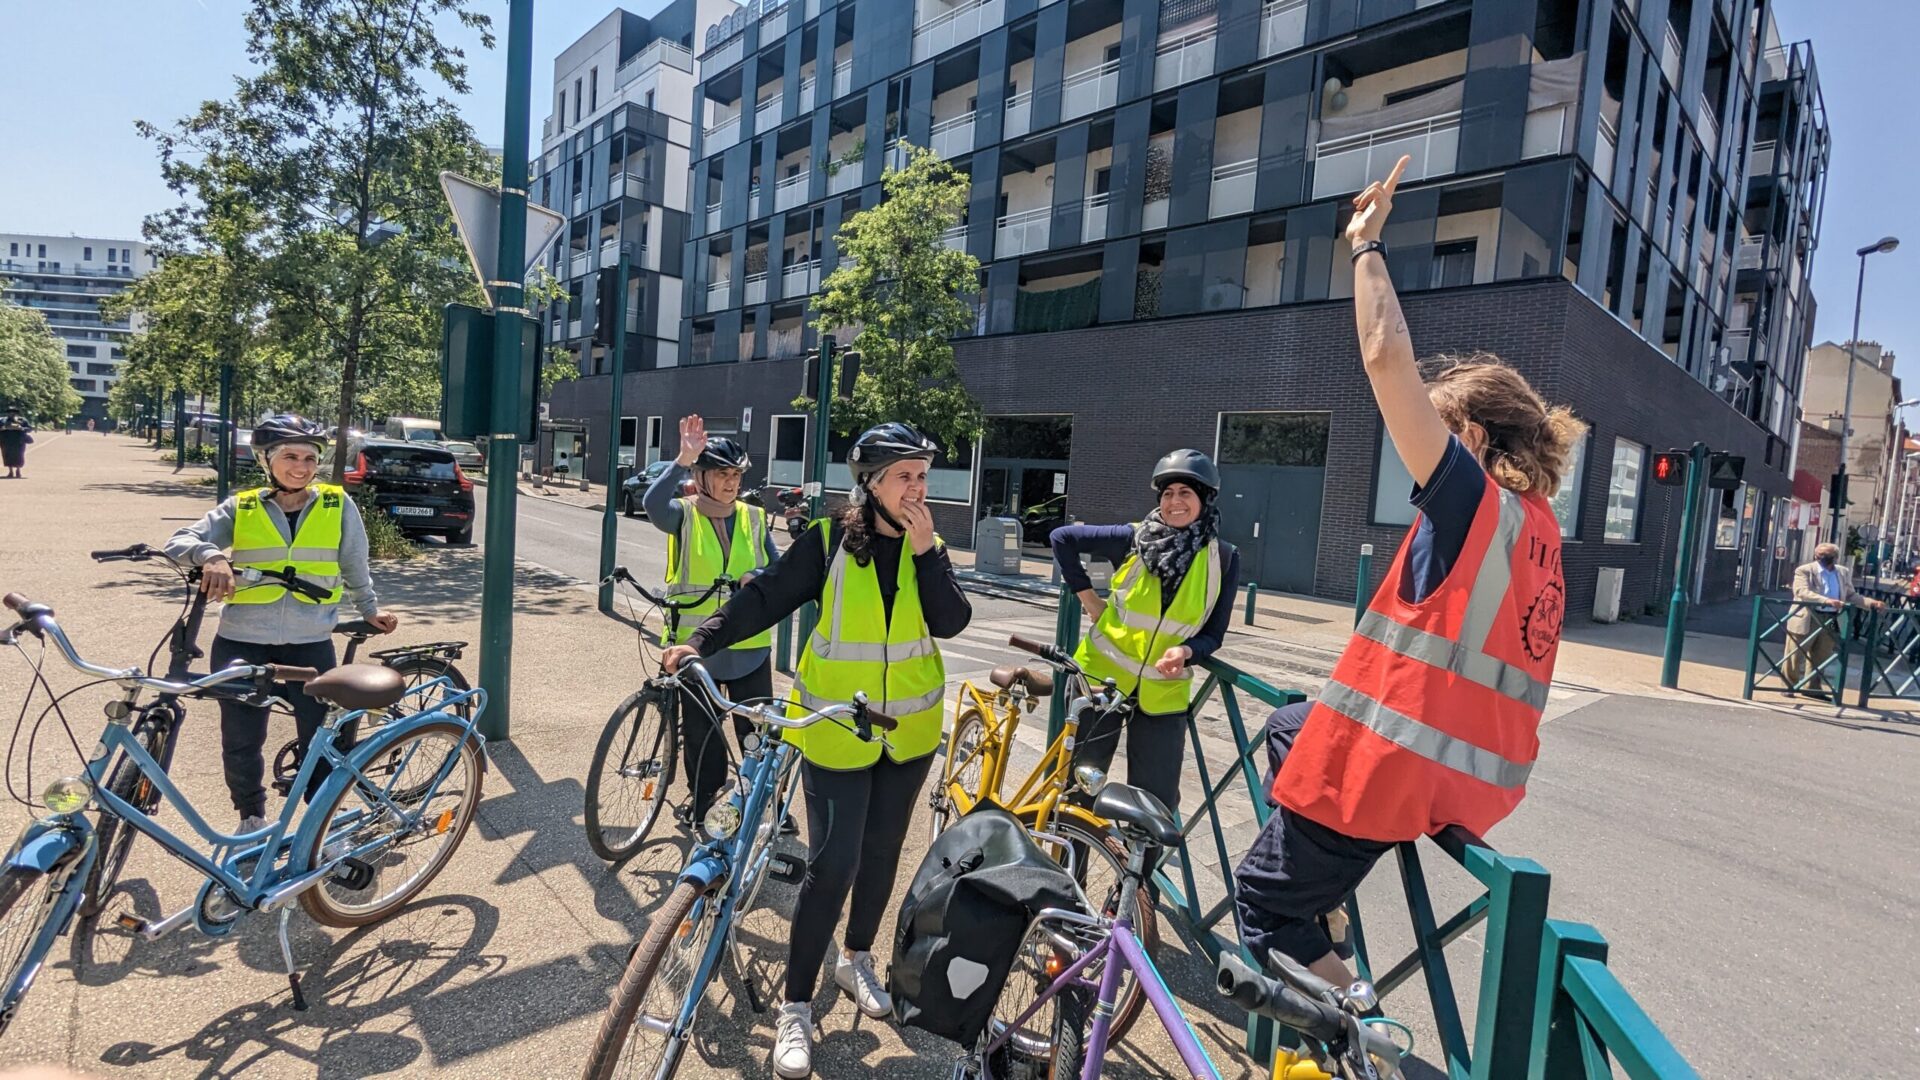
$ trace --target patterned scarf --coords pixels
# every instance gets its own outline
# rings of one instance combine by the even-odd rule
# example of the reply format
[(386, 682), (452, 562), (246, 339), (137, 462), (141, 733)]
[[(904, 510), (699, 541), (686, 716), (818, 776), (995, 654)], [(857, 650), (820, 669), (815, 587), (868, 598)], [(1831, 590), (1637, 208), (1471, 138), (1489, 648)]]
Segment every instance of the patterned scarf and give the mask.
[(1219, 512), (1210, 499), (1198, 517), (1186, 527), (1175, 528), (1165, 523), (1157, 507), (1136, 527), (1135, 551), (1148, 570), (1160, 579), (1164, 593), (1169, 596), (1179, 588), (1196, 555), (1218, 535)]

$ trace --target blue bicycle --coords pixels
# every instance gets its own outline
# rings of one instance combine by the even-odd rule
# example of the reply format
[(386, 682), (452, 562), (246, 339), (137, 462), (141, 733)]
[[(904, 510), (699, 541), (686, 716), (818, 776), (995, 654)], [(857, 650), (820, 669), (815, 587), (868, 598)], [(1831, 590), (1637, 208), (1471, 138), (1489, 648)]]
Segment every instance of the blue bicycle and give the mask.
[[(892, 730), (896, 721), (867, 706), (862, 694), (854, 702), (789, 719), (782, 701), (748, 704), (728, 701), (701, 664), (689, 662), (675, 675), (662, 675), (690, 692), (704, 692), (717, 709), (752, 720), (757, 726), (738, 765), (739, 782), (727, 800), (717, 801), (699, 827), (709, 838), (693, 850), (663, 905), (652, 914), (648, 931), (633, 951), (607, 1010), (583, 1074), (589, 1080), (636, 1076), (664, 1080), (674, 1074), (689, 1042), (706, 989), (729, 957), (739, 969), (733, 938), (738, 919), (753, 909), (768, 874), (796, 881), (804, 868), (797, 860), (774, 854), (773, 847), (795, 791), (790, 778), (798, 753), (779, 733), (824, 721), (845, 723), (863, 740), (875, 739), (874, 730)], [(765, 1009), (749, 980), (742, 979), (755, 1012)]]
[[(71, 666), (121, 688), (82, 775), (55, 780), (41, 797), (48, 815), (28, 825), (0, 863), (0, 1035), (17, 1012), (55, 940), (68, 931), (86, 896), (86, 886), (100, 852), (99, 835), (85, 813), (90, 805), (150, 839), (206, 876), (193, 904), (154, 923), (123, 915), (121, 924), (150, 942), (190, 921), (209, 937), (223, 937), (248, 912), (278, 912), (280, 945), (296, 1010), (306, 1008), (288, 939), (288, 923), (295, 901), (319, 924), (337, 927), (367, 926), (400, 910), (442, 870), (465, 835), (480, 800), (485, 763), (484, 739), (473, 727), (487, 700), (482, 688), (452, 693), (446, 677), (409, 689), (402, 675), (384, 666), (350, 663), (327, 672), (277, 665), (237, 665), (197, 678), (160, 679), (134, 668), (114, 669), (89, 663), (77, 653), (48, 606), (8, 593), (2, 601), (20, 620), (0, 633), (0, 645), (19, 645), (24, 634), (52, 644)], [(274, 692), (276, 683), (303, 682), (305, 694), (329, 704), (327, 722), (314, 734), (278, 819), (253, 832), (229, 835), (210, 826), (132, 729), (145, 691), (171, 699), (232, 697), (255, 704), (287, 706)], [(358, 744), (342, 750), (339, 729), (369, 714), (387, 715), (409, 697), (433, 702), (431, 708), (390, 720)], [(176, 834), (150, 816), (162, 800), (171, 803), (199, 841)], [(130, 766), (158, 799), (131, 801), (109, 777), (122, 777)], [(32, 683), (53, 698), (48, 710), (66, 721), (36, 658), (20, 649), (34, 667)]]

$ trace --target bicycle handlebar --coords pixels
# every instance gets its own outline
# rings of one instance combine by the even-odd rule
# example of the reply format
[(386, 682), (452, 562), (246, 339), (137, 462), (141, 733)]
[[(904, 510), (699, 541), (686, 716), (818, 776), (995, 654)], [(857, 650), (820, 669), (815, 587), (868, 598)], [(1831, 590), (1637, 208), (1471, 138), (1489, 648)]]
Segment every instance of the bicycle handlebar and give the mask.
[(324, 602), (332, 599), (331, 591), (298, 577), (290, 568), (275, 569), (255, 567), (248, 567), (238, 571), (235, 577), (246, 583), (242, 589), (271, 584), (283, 587), (314, 600)]
[(692, 609), (703, 604), (723, 588), (734, 589), (739, 583), (729, 576), (721, 575), (702, 593), (689, 599), (675, 599), (653, 592), (638, 582), (624, 565), (615, 567), (602, 584), (618, 581), (626, 583), (644, 598), (657, 606), (678, 612)]
[[(1317, 1000), (1286, 985), (1291, 979), (1275, 979), (1255, 970), (1238, 955), (1222, 951), (1217, 969), (1216, 986), (1220, 993), (1237, 1004), (1329, 1046), (1338, 1047), (1358, 1039), (1360, 1051), (1376, 1057), (1396, 1070), (1402, 1053), (1394, 1040), (1338, 1007), (1322, 1000)], [(1282, 968), (1288, 975), (1306, 974), (1315, 984), (1331, 986), (1288, 961)]]
[(144, 561), (158, 555), (164, 556), (163, 552), (156, 550), (143, 543), (137, 543), (122, 549), (97, 550), (90, 553), (92, 559), (99, 562), (112, 561)]
[(898, 720), (867, 705), (865, 693), (856, 693), (853, 703), (842, 705), (837, 704), (799, 717), (787, 717), (784, 712), (769, 705), (746, 705), (734, 702), (725, 697), (708, 671), (697, 661), (691, 660), (682, 665), (674, 677), (684, 680), (690, 675), (721, 710), (727, 713), (746, 716), (755, 721), (782, 729), (795, 730), (805, 728), (822, 721), (852, 720), (855, 725), (854, 733), (865, 741), (873, 741), (868, 727), (890, 732), (898, 727)]
[(1020, 635), (1011, 635), (1009, 639), (1009, 645), (1038, 657), (1048, 662), (1076, 672), (1079, 670), (1071, 658), (1065, 653), (1054, 645), (1035, 641)]
[[(57, 622), (50, 606), (29, 601), (19, 593), (7, 593), (0, 602), (23, 617), (21, 622), (5, 633), (8, 638), (23, 630), (46, 640), (50, 639), (69, 665), (85, 673), (126, 686), (138, 686), (177, 696), (189, 696), (237, 681), (262, 681), (304, 682), (318, 677), (319, 672), (311, 667), (237, 664), (196, 679), (177, 681), (148, 676), (138, 667), (115, 669), (92, 663), (82, 658)], [(287, 705), (278, 698), (269, 697), (265, 704)]]

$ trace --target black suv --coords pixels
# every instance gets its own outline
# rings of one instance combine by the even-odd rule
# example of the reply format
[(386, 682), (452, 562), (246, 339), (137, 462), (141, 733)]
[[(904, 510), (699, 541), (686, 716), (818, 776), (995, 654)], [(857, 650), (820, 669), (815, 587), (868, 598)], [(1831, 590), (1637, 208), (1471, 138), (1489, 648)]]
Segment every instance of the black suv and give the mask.
[(475, 506), (472, 483), (448, 450), (434, 445), (377, 438), (367, 438), (350, 443), (352, 458), (344, 475), (349, 490), (368, 498), (409, 534), (440, 534), (450, 545), (471, 543)]

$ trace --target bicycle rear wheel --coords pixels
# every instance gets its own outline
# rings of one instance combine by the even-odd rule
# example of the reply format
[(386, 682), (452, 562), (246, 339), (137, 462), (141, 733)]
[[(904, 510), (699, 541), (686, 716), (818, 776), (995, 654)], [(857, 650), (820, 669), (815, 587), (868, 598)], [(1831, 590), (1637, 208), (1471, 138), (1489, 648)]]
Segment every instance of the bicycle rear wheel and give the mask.
[[(478, 747), (465, 728), (451, 721), (431, 721), (405, 733), (363, 767), (366, 781), (346, 784), (327, 809), (307, 855), (309, 867), (321, 864), (330, 843), (358, 847), (383, 837), (396, 837), (393, 842), (365, 856), (365, 882), (353, 881), (345, 870), (301, 894), (301, 905), (316, 922), (332, 927), (357, 927), (376, 922), (401, 908), (442, 870), (470, 826), (481, 797), (483, 765)], [(429, 798), (428, 788), (450, 754), (459, 757)], [(371, 787), (399, 805), (400, 817), (373, 796)]]
[(612, 1080), (617, 1077), (664, 1078), (674, 1074), (687, 1039), (669, 1033), (689, 994), (704, 995), (705, 985), (693, 985), (700, 961), (716, 929), (718, 904), (711, 900), (695, 909), (702, 894), (697, 882), (680, 881), (651, 918), (647, 933), (635, 947), (607, 1009), (583, 1074), (584, 1080)]
[(981, 785), (985, 770), (985, 756), (979, 751), (987, 736), (986, 720), (977, 707), (969, 705), (959, 715), (947, 744), (946, 763), (942, 773), (942, 780), (932, 799), (931, 836), (936, 837), (961, 815), (950, 793), (951, 786), (956, 783), (977, 800), (982, 796)]
[(0, 1035), (9, 1026), (31, 985), (31, 977), (21, 983), (28, 970), (39, 965), (41, 957), (34, 955), (34, 945), (58, 898), (62, 876), (31, 869), (10, 867), (0, 877), (0, 973)]
[(675, 776), (679, 754), (676, 729), (658, 691), (648, 688), (633, 693), (615, 709), (602, 733), (589, 766), (585, 796), (586, 833), (590, 845), (597, 855), (611, 862), (632, 856), (643, 844), (657, 820)]
[[(132, 843), (138, 832), (119, 817), (103, 807), (95, 826), (98, 854), (90, 871), (78, 912), (82, 919), (93, 919), (103, 910), (125, 865)], [(106, 789), (150, 816), (158, 808), (160, 790), (123, 754), (109, 777)], [(133, 731), (134, 738), (164, 771), (170, 764), (176, 726), (149, 718), (140, 721)]]
[[(1116, 919), (1121, 911), (1121, 892), (1127, 858), (1126, 848), (1112, 833), (1097, 833), (1076, 818), (1057, 816), (1050, 820), (1046, 831), (1067, 841), (1075, 850), (1076, 876), (1097, 914)], [(1110, 1031), (1110, 1040), (1117, 1041), (1134, 1025), (1145, 1003), (1145, 994), (1133, 972), (1123, 972)], [(1150, 891), (1144, 887), (1136, 890), (1132, 900), (1133, 933), (1150, 957), (1158, 947), (1157, 920)], [(1054, 844), (1042, 841), (1042, 847), (1061, 862), (1067, 861)], [(1097, 964), (1086, 975), (1097, 983), (1101, 971)], [(1003, 1014), (996, 1008), (996, 1015), (1015, 1016), (1019, 1010)], [(1019, 1008), (1034, 1000), (1029, 994)]]
[[(417, 654), (388, 657), (382, 664), (401, 674), (409, 691), (445, 676), (451, 685), (441, 687), (432, 692), (403, 698), (404, 711), (397, 706), (386, 713), (389, 721), (419, 712), (429, 711), (440, 707), (442, 702), (471, 689), (465, 677), (451, 661), (439, 656)], [(466, 719), (471, 719), (472, 702), (470, 698), (452, 707), (450, 711)]]

